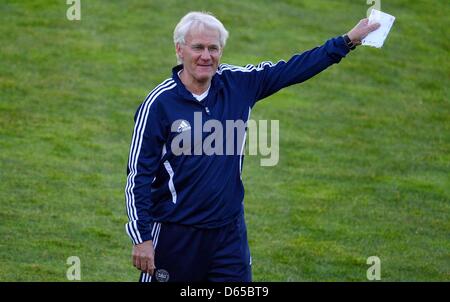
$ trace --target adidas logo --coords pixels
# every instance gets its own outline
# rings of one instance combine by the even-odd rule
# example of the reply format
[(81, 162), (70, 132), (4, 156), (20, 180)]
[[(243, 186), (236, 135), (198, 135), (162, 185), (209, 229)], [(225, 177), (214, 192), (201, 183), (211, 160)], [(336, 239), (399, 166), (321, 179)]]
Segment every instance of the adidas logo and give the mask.
[(189, 123), (183, 120), (179, 126), (178, 125), (177, 132), (180, 133), (184, 131), (190, 130), (191, 128), (192, 127), (188, 124)]

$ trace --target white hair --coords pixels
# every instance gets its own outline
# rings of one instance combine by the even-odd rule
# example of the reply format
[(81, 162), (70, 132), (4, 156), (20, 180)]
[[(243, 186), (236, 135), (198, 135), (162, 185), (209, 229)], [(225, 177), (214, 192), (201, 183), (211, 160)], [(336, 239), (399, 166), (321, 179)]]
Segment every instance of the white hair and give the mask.
[[(223, 24), (211, 13), (207, 12), (188, 12), (179, 22), (175, 28), (173, 36), (175, 46), (178, 44), (185, 44), (185, 38), (187, 34), (190, 30), (194, 28), (198, 28), (204, 26), (211, 29), (218, 30), (219, 34), (219, 39), (220, 47), (223, 48), (229, 35)], [(182, 62), (177, 53), (177, 55), (178, 64)]]

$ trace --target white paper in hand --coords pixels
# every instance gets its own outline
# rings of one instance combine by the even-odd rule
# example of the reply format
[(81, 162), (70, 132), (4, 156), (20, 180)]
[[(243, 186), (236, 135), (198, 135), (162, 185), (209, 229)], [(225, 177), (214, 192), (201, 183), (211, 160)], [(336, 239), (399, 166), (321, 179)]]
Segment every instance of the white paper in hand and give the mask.
[(368, 34), (362, 41), (362, 45), (372, 46), (377, 48), (381, 48), (384, 42), (387, 37), (392, 26), (396, 18), (393, 16), (377, 10), (373, 8), (369, 17), (369, 24), (376, 23), (380, 23), (380, 27), (376, 30)]

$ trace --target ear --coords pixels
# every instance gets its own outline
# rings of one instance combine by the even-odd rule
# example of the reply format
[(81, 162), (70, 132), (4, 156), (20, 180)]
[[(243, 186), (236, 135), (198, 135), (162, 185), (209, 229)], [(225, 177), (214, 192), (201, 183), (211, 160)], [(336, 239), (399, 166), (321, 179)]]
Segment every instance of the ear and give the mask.
[(183, 46), (179, 43), (177, 43), (176, 46), (176, 53), (180, 59), (183, 59)]

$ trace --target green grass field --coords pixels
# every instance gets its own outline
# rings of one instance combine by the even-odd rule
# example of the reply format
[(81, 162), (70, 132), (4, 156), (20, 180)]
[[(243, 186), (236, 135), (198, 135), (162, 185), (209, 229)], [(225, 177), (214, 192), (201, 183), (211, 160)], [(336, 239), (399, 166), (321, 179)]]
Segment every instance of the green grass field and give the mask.
[[(364, 16), (369, 7), (364, 0), (204, 1), (81, 1), (81, 21), (67, 21), (65, 1), (21, 1), (3, 0), (0, 8), (0, 281), (66, 281), (67, 257), (78, 256), (81, 260), (81, 281), (137, 281), (138, 273), (130, 263), (131, 243), (124, 231), (126, 220), (124, 193), (126, 166), (135, 110), (152, 88), (168, 77), (175, 62), (172, 34), (175, 24), (188, 10), (214, 11), (231, 33), (222, 62), (239, 65), (256, 64), (264, 60), (288, 59), (292, 54), (315, 47), (329, 38), (347, 32)], [(305, 83), (284, 90), (257, 105), (252, 112), (252, 119), (280, 120), (280, 161), (276, 167), (260, 167), (258, 156), (246, 156), (243, 176), (246, 187), (246, 213), (255, 281), (366, 281), (367, 258), (374, 255), (381, 258), (381, 281), (450, 281), (450, 144), (449, 53), (450, 3), (436, 0), (382, 1), (381, 9), (398, 18), (382, 50), (362, 46), (337, 65)]]

